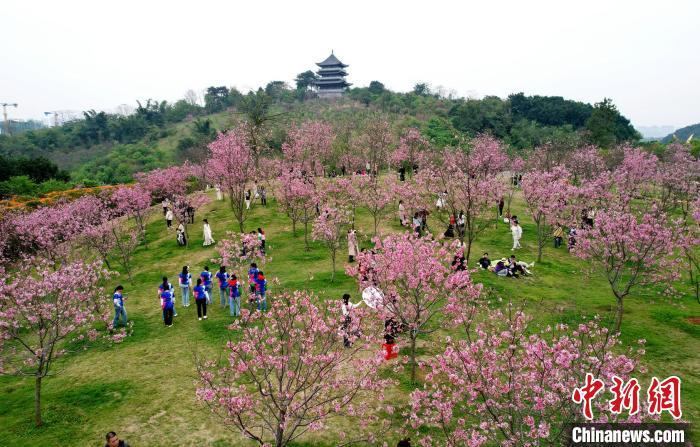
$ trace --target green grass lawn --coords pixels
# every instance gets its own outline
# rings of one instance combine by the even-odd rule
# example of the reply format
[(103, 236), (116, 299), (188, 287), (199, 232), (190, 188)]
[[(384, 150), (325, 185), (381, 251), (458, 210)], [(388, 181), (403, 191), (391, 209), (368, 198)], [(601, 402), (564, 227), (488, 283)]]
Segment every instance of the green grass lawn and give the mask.
[[(197, 321), (195, 305), (183, 309), (178, 293), (178, 315), (172, 328), (163, 327), (156, 289), (163, 275), (168, 275), (173, 283), (183, 265), (189, 265), (195, 278), (207, 263), (214, 272), (218, 266), (209, 262), (217, 256), (213, 247), (202, 248), (201, 219), (206, 217), (212, 225), (215, 240), (223, 238), (227, 230), (235, 231), (238, 227), (226, 202), (214, 202), (198, 213), (195, 225), (190, 226), (190, 248), (176, 246), (174, 231), (167, 231), (158, 206), (148, 226), (148, 249), (140, 247), (135, 255), (133, 284), (129, 283), (125, 275), (118, 279), (126, 287), (128, 316), (134, 323), (134, 335), (118, 345), (94, 348), (64, 357), (53, 368), (61, 373), (43, 382), (44, 427), (34, 428), (32, 422), (33, 380), (12, 377), (0, 377), (0, 446), (96, 446), (104, 444), (103, 434), (112, 429), (134, 446), (186, 445), (219, 446), (250, 445), (236, 433), (230, 431), (195, 401), (194, 355), (214, 356), (221, 351), (225, 340), (234, 336), (225, 327), (232, 319), (218, 305), (218, 294), (215, 290), (208, 321)], [(626, 344), (634, 344), (639, 337), (647, 340), (645, 363), (651, 375), (662, 377), (677, 375), (683, 379), (682, 396), (684, 418), (691, 422), (697, 421), (700, 413), (700, 327), (687, 319), (700, 316), (700, 306), (689, 294), (689, 285), (682, 283), (677, 285), (683, 296), (672, 300), (651, 289), (638, 289), (626, 300), (621, 340)], [(500, 278), (483, 270), (474, 274), (475, 281), (483, 283), (500, 297), (522, 303), (539, 324), (576, 323), (587, 315), (610, 315), (615, 303), (605, 279), (585, 276), (583, 262), (570, 256), (565, 248), (555, 249), (549, 246), (545, 249), (543, 261), (534, 268), (535, 276), (516, 280)], [(357, 300), (358, 288), (356, 281), (343, 273), (345, 263), (341, 262), (334, 282), (330, 282), (330, 262), (328, 252), (319, 244), (312, 243), (311, 251), (304, 251), (303, 228), (293, 238), (289, 219), (277, 210), (274, 200), (269, 200), (267, 208), (256, 206), (245, 226), (248, 231), (263, 226), (267, 235), (268, 252), (273, 259), (263, 268), (268, 278), (279, 277), (280, 286), (270, 285), (269, 300), (274, 300), (275, 288), (313, 290), (322, 299), (337, 299), (347, 291)], [(481, 236), (472, 252), (472, 265), (484, 250), (493, 258), (510, 255), (511, 238), (508, 225), (498, 222)], [(520, 216), (524, 232), (519, 258), (532, 262), (536, 256), (535, 228), (516, 197), (514, 211)], [(368, 246), (372, 224), (369, 216), (359, 213), (358, 224), (362, 246)], [(403, 376), (401, 382), (389, 395), (395, 406), (401, 407), (410, 388)], [(308, 439), (297, 445), (333, 445), (332, 429)], [(401, 230), (392, 214), (379, 228), (384, 233)], [(433, 220), (434, 232), (442, 232), (442, 225)], [(430, 353), (430, 346), (421, 344), (420, 353)], [(346, 260), (344, 247), (338, 259)], [(642, 380), (643, 394), (649, 381)], [(381, 374), (394, 375), (389, 368)]]

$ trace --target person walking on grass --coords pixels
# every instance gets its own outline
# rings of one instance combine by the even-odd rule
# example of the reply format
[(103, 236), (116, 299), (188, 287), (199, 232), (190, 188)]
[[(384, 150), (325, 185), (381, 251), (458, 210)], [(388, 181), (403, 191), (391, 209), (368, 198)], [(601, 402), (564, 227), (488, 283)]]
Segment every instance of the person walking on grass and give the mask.
[(241, 295), (241, 287), (239, 282), (235, 274), (232, 274), (228, 281), (229, 298), (230, 316), (236, 317), (241, 315), (240, 299)]
[(267, 282), (264, 275), (263, 271), (258, 271), (255, 281), (255, 285), (256, 289), (255, 292), (257, 304), (257, 309), (260, 311), (267, 311), (266, 292), (267, 286)]
[[(171, 296), (174, 297), (175, 295), (175, 290), (173, 285), (169, 282), (167, 277), (164, 276), (162, 279), (163, 281), (158, 288), (158, 298), (160, 299), (163, 292), (167, 290), (171, 292)], [(173, 317), (177, 317), (177, 313), (174, 298), (173, 301)]]
[(201, 272), (200, 276), (203, 285), (207, 294), (207, 304), (211, 305), (212, 299), (212, 282), (213, 274), (209, 271), (209, 267), (205, 266), (203, 271)]
[(168, 208), (165, 213), (165, 215), (166, 225), (168, 229), (172, 228), (172, 223), (174, 216), (172, 210), (169, 208)]
[(184, 265), (182, 271), (179, 275), (179, 283), (181, 290), (182, 303), (184, 307), (189, 307), (190, 303), (189, 294), (190, 296), (190, 285), (192, 276), (189, 272), (189, 267)]
[(208, 222), (208, 219), (203, 219), (203, 237), (204, 239), (203, 246), (209, 246), (215, 243), (215, 240), (213, 239), (212, 232), (210, 225)]
[(128, 320), (126, 311), (124, 305), (123, 286), (119, 285), (114, 289), (113, 298), (113, 302), (115, 311), (115, 315), (113, 321), (112, 328), (114, 329), (118, 326), (120, 319), (123, 319), (123, 325), (126, 327)]
[(354, 229), (350, 228), (347, 233), (348, 253), (348, 262), (350, 263), (354, 262), (355, 258), (359, 252), (359, 247), (357, 239), (356, 232)]
[(167, 284), (166, 285), (164, 280), (163, 291), (160, 296), (161, 302), (161, 306), (163, 313), (163, 320), (166, 327), (172, 327), (173, 323), (174, 299), (174, 295), (170, 290), (165, 288)]
[(261, 205), (265, 207), (266, 207), (267, 203), (267, 192), (264, 186), (260, 186), (260, 193)]
[(520, 249), (521, 247), (520, 240), (522, 236), (522, 229), (519, 224), (517, 220), (511, 218), (511, 230), (513, 241), (513, 246), (511, 250)]
[(260, 243), (260, 247), (262, 255), (263, 254), (265, 254), (266, 242), (266, 236), (264, 231), (259, 227), (258, 226), (257, 232), (257, 236)]
[(246, 190), (244, 198), (245, 198), (245, 203), (247, 211), (249, 208), (250, 210), (251, 198), (251, 190), (249, 189), (247, 190)]
[(227, 302), (228, 292), (228, 283), (229, 275), (226, 271), (226, 267), (221, 265), (219, 271), (216, 275), (219, 285), (220, 305), (223, 309)]
[(193, 293), (196, 303), (198, 320), (207, 319), (207, 304), (208, 296), (204, 286), (202, 284), (202, 279), (198, 277), (196, 285), (193, 289)]
[(343, 332), (344, 346), (347, 348), (351, 346), (351, 342), (349, 336), (349, 332), (352, 319), (351, 315), (353, 310), (358, 307), (363, 302), (353, 303), (350, 302), (350, 294), (346, 293), (342, 295), (342, 306), (341, 308), (344, 319), (342, 326)]

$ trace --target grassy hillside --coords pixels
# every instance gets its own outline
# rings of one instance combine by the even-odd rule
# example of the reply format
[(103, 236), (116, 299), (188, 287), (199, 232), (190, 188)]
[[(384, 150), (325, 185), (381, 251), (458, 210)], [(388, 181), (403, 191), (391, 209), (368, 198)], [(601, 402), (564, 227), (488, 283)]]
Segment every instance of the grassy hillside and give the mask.
[[(0, 446), (101, 446), (105, 431), (114, 430), (134, 446), (253, 446), (228, 429), (195, 402), (193, 354), (213, 356), (220, 352), (225, 340), (239, 336), (225, 328), (231, 318), (215, 304), (211, 307), (209, 320), (197, 322), (195, 305), (184, 309), (179, 305), (173, 328), (163, 327), (156, 289), (163, 274), (174, 278), (184, 264), (188, 264), (196, 273), (215, 256), (214, 248), (202, 248), (201, 219), (207, 217), (212, 224), (215, 239), (221, 239), (226, 231), (238, 228), (226, 203), (215, 201), (197, 214), (196, 225), (190, 226), (191, 246), (184, 249), (176, 245), (174, 232), (166, 230), (161, 214), (155, 212), (148, 226), (148, 249), (140, 246), (134, 260), (135, 272), (133, 285), (121, 276), (128, 299), (126, 307), (134, 326), (134, 335), (112, 348), (97, 348), (65, 356), (55, 367), (61, 374), (44, 382), (44, 406), (45, 426), (37, 429), (32, 424), (33, 382), (28, 379), (0, 377)], [(672, 300), (659, 295), (655, 289), (637, 289), (627, 301), (622, 330), (622, 342), (633, 345), (639, 337), (648, 340), (644, 361), (649, 368), (648, 375), (664, 377), (674, 374), (683, 378), (682, 400), (685, 420), (697, 421), (700, 415), (700, 327), (689, 318), (700, 316), (700, 305), (690, 298), (687, 285), (681, 283), (681, 297)], [(535, 277), (505, 280), (483, 270), (474, 274), (474, 278), (505, 299), (522, 303), (539, 324), (560, 322), (575, 323), (592, 314), (610, 315), (614, 302), (604, 279), (582, 275), (584, 264), (567, 253), (566, 249), (545, 248), (544, 261), (534, 267)], [(303, 251), (303, 234), (292, 237), (290, 221), (276, 209), (274, 200), (265, 209), (257, 205), (245, 227), (249, 230), (261, 226), (266, 230), (271, 261), (264, 267), (268, 278), (278, 277), (283, 288), (313, 290), (324, 300), (338, 299), (345, 291), (358, 298), (357, 282), (340, 272), (331, 284), (329, 256), (320, 244), (312, 244), (312, 251)], [(509, 255), (511, 241), (509, 229), (504, 223), (494, 221), (494, 226), (484, 233), (474, 249), (474, 254), (487, 250), (493, 257)], [(535, 227), (524, 211), (520, 198), (516, 197), (514, 211), (522, 217), (524, 231), (523, 244), (519, 257), (529, 261), (536, 257)], [(399, 374), (400, 384), (388, 393), (395, 406), (404, 405), (410, 387), (404, 374)], [(332, 424), (330, 429), (308, 437), (296, 445), (334, 445)], [(360, 212), (358, 223), (363, 246), (369, 245), (370, 218)], [(383, 221), (379, 230), (384, 233), (401, 231), (393, 217)], [(424, 355), (433, 351), (424, 341), (419, 350)], [(432, 221), (434, 233), (442, 233), (439, 223)], [(274, 300), (275, 288), (271, 286), (269, 299)], [(395, 375), (388, 364), (384, 374)]]

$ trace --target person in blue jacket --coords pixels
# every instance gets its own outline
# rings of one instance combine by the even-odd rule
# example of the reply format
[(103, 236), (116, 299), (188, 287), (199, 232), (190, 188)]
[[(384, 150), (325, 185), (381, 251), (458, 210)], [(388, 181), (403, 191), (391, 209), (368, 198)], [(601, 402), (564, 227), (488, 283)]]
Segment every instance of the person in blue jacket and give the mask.
[(217, 279), (219, 283), (220, 305), (223, 309), (227, 302), (228, 292), (228, 283), (229, 275), (226, 271), (226, 267), (222, 265), (216, 275)]
[(193, 292), (195, 299), (197, 310), (198, 319), (201, 321), (203, 318), (207, 320), (207, 293), (204, 286), (203, 287), (202, 279), (198, 277), (196, 285), (193, 290)]
[(240, 307), (241, 287), (239, 282), (235, 274), (232, 274), (228, 282), (229, 290), (229, 298), (230, 316), (240, 316)]
[(212, 286), (212, 279), (213, 275), (209, 270), (209, 266), (205, 266), (203, 272), (201, 272), (200, 277), (202, 280), (203, 285), (207, 294), (207, 304), (211, 304)]
[(164, 282), (163, 287), (163, 291), (161, 294), (161, 306), (163, 313), (163, 317), (164, 323), (166, 327), (172, 327), (173, 323), (173, 319), (174, 299), (173, 293), (167, 288), (168, 284)]
[[(167, 277), (163, 276), (163, 283), (159, 284), (158, 291), (158, 297), (160, 300), (162, 292), (168, 289), (171, 293), (172, 297), (175, 298), (175, 290), (173, 285), (169, 282)], [(173, 317), (178, 316), (175, 304), (175, 300), (173, 299)]]
[(267, 311), (266, 294), (266, 290), (267, 282), (264, 275), (262, 271), (258, 271), (255, 281), (256, 289), (255, 293), (257, 297), (257, 309), (261, 311)]
[(184, 265), (182, 271), (179, 275), (179, 284), (181, 288), (182, 298), (182, 303), (184, 307), (189, 307), (190, 303), (189, 298), (190, 288), (190, 284), (192, 276), (189, 272), (189, 267)]
[(123, 325), (126, 326), (128, 321), (126, 311), (124, 306), (123, 285), (118, 285), (114, 290), (113, 297), (113, 301), (115, 313), (112, 328), (116, 328), (119, 323), (120, 319), (123, 319)]

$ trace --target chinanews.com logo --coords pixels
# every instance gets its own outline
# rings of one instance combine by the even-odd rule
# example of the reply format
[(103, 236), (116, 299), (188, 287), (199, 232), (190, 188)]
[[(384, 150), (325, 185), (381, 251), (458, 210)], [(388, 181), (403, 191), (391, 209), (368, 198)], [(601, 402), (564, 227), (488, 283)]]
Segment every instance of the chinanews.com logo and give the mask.
[[(607, 389), (605, 382), (588, 373), (582, 386), (574, 389), (572, 393), (572, 402), (581, 405), (582, 416), (589, 422), (578, 424), (566, 424), (567, 446), (680, 446), (689, 445), (689, 423), (663, 423), (659, 422), (637, 423), (594, 423), (595, 418), (593, 401)], [(608, 389), (612, 396), (605, 407), (612, 415), (626, 415), (630, 417), (641, 419), (641, 411), (657, 419), (664, 413), (668, 413), (676, 422), (682, 418), (681, 397), (681, 379), (675, 375), (662, 380), (653, 376), (646, 391), (646, 405), (642, 406), (640, 395), (642, 387), (636, 377), (625, 381), (613, 375)]]

